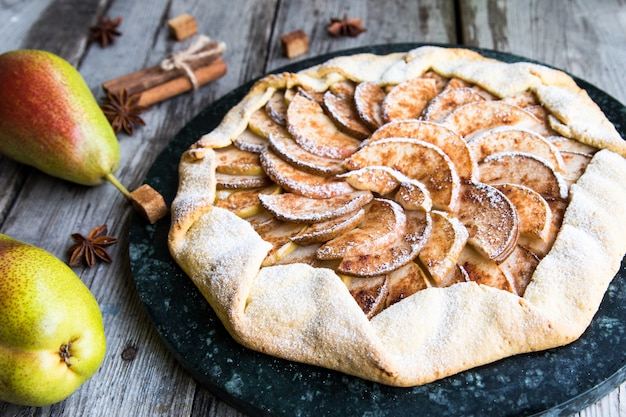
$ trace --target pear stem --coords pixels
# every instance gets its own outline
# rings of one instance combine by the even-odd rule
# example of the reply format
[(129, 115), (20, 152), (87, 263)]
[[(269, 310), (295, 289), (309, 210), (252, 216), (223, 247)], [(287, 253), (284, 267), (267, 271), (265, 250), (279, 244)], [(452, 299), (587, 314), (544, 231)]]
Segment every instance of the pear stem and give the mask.
[(130, 200), (133, 200), (131, 194), (128, 190), (124, 185), (120, 183), (114, 175), (110, 173), (107, 173), (104, 178), (112, 184), (126, 197)]

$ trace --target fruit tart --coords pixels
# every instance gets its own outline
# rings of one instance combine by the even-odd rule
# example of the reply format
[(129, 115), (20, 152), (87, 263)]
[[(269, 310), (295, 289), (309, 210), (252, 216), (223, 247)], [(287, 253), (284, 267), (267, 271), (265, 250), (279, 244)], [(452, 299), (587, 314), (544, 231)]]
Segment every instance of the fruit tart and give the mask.
[(213, 131), (206, 133), (182, 154), (179, 166), (179, 185), (172, 207), (172, 221), (167, 244), (173, 257), (202, 293), (232, 337), (246, 347), (289, 360), (320, 366), (392, 386), (420, 385), (509, 356), (561, 346), (578, 339), (589, 325), (626, 252), (626, 226), (621, 218), (626, 210), (626, 143), (595, 102), (566, 73), (531, 62), (504, 63), (467, 49), (424, 46), (403, 53), (343, 55), (302, 71), (272, 74), (259, 79)]

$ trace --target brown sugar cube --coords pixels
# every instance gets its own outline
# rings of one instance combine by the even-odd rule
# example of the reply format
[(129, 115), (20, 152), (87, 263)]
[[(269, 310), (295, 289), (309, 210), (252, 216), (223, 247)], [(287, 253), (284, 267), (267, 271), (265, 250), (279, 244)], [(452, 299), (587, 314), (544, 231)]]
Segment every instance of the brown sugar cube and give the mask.
[(198, 30), (196, 20), (189, 14), (185, 13), (173, 18), (168, 21), (168, 26), (173, 36), (178, 40), (182, 40), (187, 38), (197, 33)]
[(297, 30), (283, 35), (281, 37), (282, 44), (285, 55), (289, 58), (293, 58), (297, 56), (301, 55), (307, 52), (309, 48), (309, 38), (307, 34), (301, 30)]
[(137, 189), (131, 192), (131, 198), (134, 208), (138, 211), (140, 215), (153, 224), (167, 214), (168, 209), (164, 199), (159, 193), (147, 184), (144, 184)]

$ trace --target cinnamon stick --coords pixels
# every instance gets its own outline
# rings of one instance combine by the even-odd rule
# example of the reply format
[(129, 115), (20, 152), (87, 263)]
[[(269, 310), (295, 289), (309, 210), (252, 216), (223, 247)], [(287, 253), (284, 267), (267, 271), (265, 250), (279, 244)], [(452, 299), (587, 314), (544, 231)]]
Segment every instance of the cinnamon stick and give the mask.
[[(147, 106), (191, 90), (193, 86), (184, 69), (164, 70), (159, 64), (105, 82), (101, 85), (104, 91), (116, 94), (124, 88), (129, 95), (140, 94), (138, 105)], [(226, 64), (222, 59), (216, 41), (209, 44), (198, 52), (215, 51), (212, 55), (192, 60), (187, 64), (194, 74), (198, 85), (202, 85), (219, 78), (226, 74), (227, 68)]]
[[(148, 106), (165, 100), (185, 92), (191, 91), (193, 88), (191, 81), (185, 75), (171, 80), (141, 92), (138, 104), (140, 106)], [(193, 72), (196, 78), (198, 85), (202, 85), (219, 78), (226, 74), (227, 70), (227, 65), (223, 59), (219, 58), (208, 66), (199, 68)]]

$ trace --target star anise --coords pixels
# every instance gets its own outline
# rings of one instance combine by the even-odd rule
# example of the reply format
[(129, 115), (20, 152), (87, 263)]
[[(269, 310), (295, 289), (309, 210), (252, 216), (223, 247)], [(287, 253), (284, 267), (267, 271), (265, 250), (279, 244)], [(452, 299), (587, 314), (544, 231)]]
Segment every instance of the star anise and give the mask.
[(104, 103), (100, 106), (116, 133), (123, 130), (131, 137), (134, 133), (134, 125), (140, 125), (145, 126), (145, 121), (138, 115), (147, 109), (137, 104), (140, 98), (139, 94), (128, 95), (126, 90), (122, 89), (116, 94), (108, 91)]
[(104, 248), (117, 242), (117, 238), (109, 236), (107, 236), (107, 225), (105, 224), (96, 227), (90, 231), (86, 238), (77, 232), (70, 236), (75, 243), (68, 250), (71, 254), (69, 264), (71, 266), (79, 266), (85, 263), (90, 268), (94, 267), (98, 259), (108, 263), (112, 263), (112, 260)]
[(89, 38), (90, 42), (98, 41), (103, 48), (115, 43), (115, 38), (122, 34), (117, 28), (121, 22), (122, 19), (121, 15), (114, 19), (100, 16), (98, 19), (98, 24), (90, 28), (91, 34)]
[(367, 30), (362, 25), (362, 19), (358, 18), (349, 18), (345, 14), (343, 19), (336, 18), (332, 18), (330, 23), (327, 28), (330, 35), (335, 36), (346, 36), (355, 37)]

